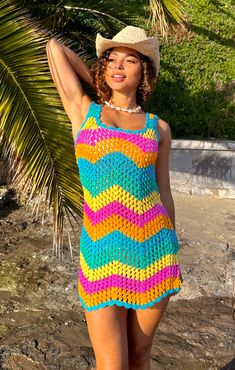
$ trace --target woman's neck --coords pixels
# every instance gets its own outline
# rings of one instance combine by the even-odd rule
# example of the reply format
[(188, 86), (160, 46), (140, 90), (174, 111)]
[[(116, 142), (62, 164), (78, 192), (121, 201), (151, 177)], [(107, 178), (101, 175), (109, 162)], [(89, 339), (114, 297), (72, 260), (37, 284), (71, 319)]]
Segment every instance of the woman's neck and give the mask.
[(136, 96), (136, 94), (130, 94), (130, 93), (127, 95), (116, 92), (112, 94), (110, 101), (113, 105), (124, 108), (132, 109), (137, 107)]

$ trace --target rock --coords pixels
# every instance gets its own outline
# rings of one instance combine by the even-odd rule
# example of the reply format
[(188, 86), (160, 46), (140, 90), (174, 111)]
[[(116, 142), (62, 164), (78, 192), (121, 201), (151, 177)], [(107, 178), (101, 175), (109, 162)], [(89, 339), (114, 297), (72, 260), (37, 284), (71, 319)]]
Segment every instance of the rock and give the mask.
[(19, 230), (25, 230), (26, 229), (28, 224), (26, 223), (28, 222), (21, 222), (18, 226)]
[(6, 187), (0, 187), (0, 210), (4, 210), (7, 208), (11, 208), (15, 209), (19, 206), (18, 205), (16, 198), (16, 193), (14, 189)]
[(28, 357), (22, 354), (13, 353), (5, 356), (5, 357), (2, 361), (2, 369), (5, 370), (47, 370), (45, 366), (40, 363), (36, 361), (34, 361)]

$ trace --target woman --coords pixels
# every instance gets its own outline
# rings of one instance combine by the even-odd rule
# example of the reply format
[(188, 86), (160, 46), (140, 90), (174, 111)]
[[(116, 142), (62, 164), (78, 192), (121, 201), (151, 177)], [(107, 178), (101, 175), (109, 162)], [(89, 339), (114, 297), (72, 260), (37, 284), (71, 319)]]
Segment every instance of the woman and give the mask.
[[(157, 115), (144, 112), (141, 107), (155, 87), (160, 61), (157, 38), (152, 37), (148, 38), (144, 30), (138, 27), (127, 26), (111, 40), (103, 38), (99, 33), (96, 39), (96, 49), (98, 60), (90, 70), (74, 52), (54, 39), (49, 40), (47, 47), (48, 60), (51, 73), (66, 112), (71, 122), (78, 168), (84, 194), (84, 216), (80, 244), (80, 263), (78, 288), (81, 304), (84, 309), (90, 338), (95, 353), (97, 370), (150, 370), (151, 347), (154, 334), (171, 296), (178, 293), (181, 289), (182, 279), (177, 255), (178, 243), (175, 227), (174, 204), (170, 188), (168, 158), (171, 142), (171, 132), (169, 124), (161, 119)], [(94, 87), (99, 98), (99, 104), (94, 102), (83, 90), (80, 79)]]

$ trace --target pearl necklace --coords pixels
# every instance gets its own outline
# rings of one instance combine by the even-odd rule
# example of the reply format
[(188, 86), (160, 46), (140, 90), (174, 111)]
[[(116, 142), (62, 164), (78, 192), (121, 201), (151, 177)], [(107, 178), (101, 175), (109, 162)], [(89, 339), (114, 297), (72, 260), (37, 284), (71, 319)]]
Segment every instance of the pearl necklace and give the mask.
[(141, 106), (139, 105), (135, 108), (134, 109), (126, 108), (118, 107), (112, 104), (107, 101), (105, 101), (105, 104), (111, 108), (114, 109), (121, 111), (127, 112), (130, 113), (135, 113), (141, 110)]

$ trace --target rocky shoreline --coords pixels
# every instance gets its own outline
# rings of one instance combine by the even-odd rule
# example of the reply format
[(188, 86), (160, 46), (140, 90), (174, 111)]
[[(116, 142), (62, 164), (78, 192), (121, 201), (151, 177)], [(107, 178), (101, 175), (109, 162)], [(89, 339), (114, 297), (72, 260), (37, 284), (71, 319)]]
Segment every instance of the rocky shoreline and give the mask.
[[(18, 207), (13, 192), (7, 200), (0, 200), (0, 259), (1, 263), (0, 298), (1, 303), (0, 314), (0, 369), (9, 370), (76, 370), (95, 369), (95, 360), (91, 344), (88, 336), (85, 318), (77, 294), (77, 279), (78, 249), (73, 238), (74, 261), (71, 260), (69, 249), (65, 250), (63, 263), (52, 253), (51, 219), (47, 219), (42, 227), (39, 219), (33, 217), (30, 209)], [(176, 215), (176, 228), (180, 244), (179, 254), (184, 282), (182, 291), (172, 298), (155, 335), (152, 353), (151, 370), (223, 370), (235, 369), (235, 306), (234, 302), (235, 272), (235, 219), (234, 210), (235, 200), (173, 193)], [(77, 228), (78, 236), (80, 232), (80, 224)]]

